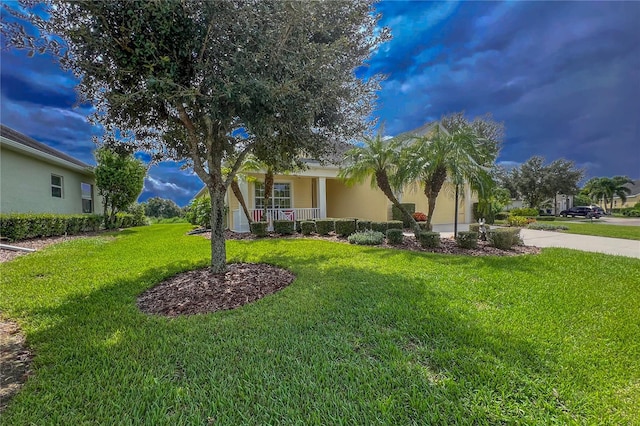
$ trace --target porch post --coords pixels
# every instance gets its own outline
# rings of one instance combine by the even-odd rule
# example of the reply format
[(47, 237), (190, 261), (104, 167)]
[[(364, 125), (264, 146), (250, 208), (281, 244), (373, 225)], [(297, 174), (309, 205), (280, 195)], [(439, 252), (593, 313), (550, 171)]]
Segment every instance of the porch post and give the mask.
[(326, 192), (326, 177), (318, 177), (318, 203), (320, 218), (327, 218)]
[(472, 204), (472, 194), (469, 183), (465, 183), (464, 189), (465, 193), (465, 223), (472, 223), (473, 219)]

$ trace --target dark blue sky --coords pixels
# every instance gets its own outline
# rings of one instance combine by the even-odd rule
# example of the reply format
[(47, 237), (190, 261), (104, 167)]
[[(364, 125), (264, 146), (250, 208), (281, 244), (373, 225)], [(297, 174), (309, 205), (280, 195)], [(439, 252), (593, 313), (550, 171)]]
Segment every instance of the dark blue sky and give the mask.
[[(382, 17), (381, 24), (390, 27), (394, 39), (380, 47), (371, 60), (368, 73), (382, 73), (388, 76), (381, 89), (377, 117), (386, 124), (386, 133), (392, 135), (415, 128), (444, 114), (464, 110), (471, 117), (489, 112), (506, 126), (506, 137), (499, 160), (507, 165), (521, 163), (533, 155), (542, 155), (549, 161), (561, 158), (572, 160), (590, 176), (628, 175), (640, 179), (640, 6), (640, 2), (400, 2), (378, 3)], [(93, 165), (91, 136), (98, 132), (84, 120), (90, 106), (75, 107), (74, 77), (64, 72), (46, 55), (27, 58), (26, 51), (3, 51), (0, 64), (1, 78), (0, 119), (2, 123)], [(163, 163), (150, 169), (141, 200), (155, 195), (173, 199), (183, 206), (203, 185), (190, 171), (181, 171), (176, 163)]]

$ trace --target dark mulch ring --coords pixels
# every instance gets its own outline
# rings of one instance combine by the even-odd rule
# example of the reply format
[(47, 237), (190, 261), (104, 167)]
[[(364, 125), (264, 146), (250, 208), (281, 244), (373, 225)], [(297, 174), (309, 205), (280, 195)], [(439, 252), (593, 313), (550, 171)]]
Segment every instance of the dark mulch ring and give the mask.
[(0, 413), (5, 409), (11, 399), (20, 389), (27, 379), (30, 373), (30, 363), (32, 358), (32, 354), (26, 346), (24, 337), (15, 323), (0, 319)]
[(223, 274), (213, 274), (208, 267), (178, 274), (148, 290), (138, 297), (138, 306), (144, 313), (161, 315), (173, 317), (181, 315), (189, 315), (234, 309), (262, 298), (278, 291), (292, 283), (295, 277), (291, 272), (268, 264), (233, 263), (228, 265), (228, 271)]
[[(532, 246), (518, 245), (513, 247), (509, 250), (504, 250), (490, 246), (488, 242), (484, 241), (478, 241), (478, 247), (474, 249), (467, 249), (459, 247), (454, 238), (441, 238), (440, 243), (440, 247), (434, 248), (423, 248), (414, 236), (405, 236), (402, 244), (396, 245), (389, 244), (385, 241), (383, 244), (373, 247), (378, 247), (434, 253), (473, 256), (511, 256), (527, 254), (540, 254), (540, 248)], [(342, 243), (349, 243), (346, 237), (339, 237), (333, 232), (327, 236), (322, 236), (315, 234), (309, 236), (305, 236), (300, 234), (288, 235), (282, 235), (274, 233), (270, 233), (266, 238), (280, 238), (289, 239), (304, 238), (317, 239)], [(227, 230), (224, 237), (228, 240), (254, 240), (261, 239), (250, 233), (239, 233)], [(206, 232), (197, 235), (210, 239), (212, 233)]]

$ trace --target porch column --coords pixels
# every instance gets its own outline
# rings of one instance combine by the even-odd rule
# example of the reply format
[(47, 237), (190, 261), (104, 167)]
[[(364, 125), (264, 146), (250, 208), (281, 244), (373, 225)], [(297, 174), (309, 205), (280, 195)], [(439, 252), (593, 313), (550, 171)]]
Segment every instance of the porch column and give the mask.
[(326, 177), (318, 177), (318, 203), (320, 218), (327, 218), (326, 192)]
[(465, 198), (465, 223), (472, 223), (473, 219), (472, 204), (472, 192), (468, 183), (466, 183), (464, 187), (465, 189), (464, 200)]
[[(238, 205), (238, 223), (234, 225), (235, 231), (240, 232), (249, 232), (249, 223), (245, 215), (241, 205)], [(249, 192), (248, 189), (248, 183), (246, 179), (238, 179), (238, 184), (241, 193), (246, 203), (251, 215), (251, 206), (252, 204), (248, 197)], [(235, 215), (234, 218), (235, 221)]]

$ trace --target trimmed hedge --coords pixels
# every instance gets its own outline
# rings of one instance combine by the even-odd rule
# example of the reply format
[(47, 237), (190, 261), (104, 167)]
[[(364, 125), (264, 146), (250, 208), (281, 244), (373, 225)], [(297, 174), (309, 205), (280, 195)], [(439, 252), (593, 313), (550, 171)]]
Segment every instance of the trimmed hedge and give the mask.
[(513, 246), (520, 243), (520, 228), (501, 228), (499, 229), (495, 229), (490, 231), (487, 236), (490, 245), (503, 250), (509, 250)]
[(509, 211), (509, 215), (512, 216), (528, 216), (535, 217), (539, 215), (539, 211), (537, 209), (533, 208), (516, 208)]
[(352, 234), (356, 231), (356, 219), (336, 219), (335, 222), (335, 231), (339, 236), (346, 237)]
[(539, 230), (555, 231), (560, 230), (566, 230), (570, 229), (567, 226), (541, 223), (532, 223), (527, 226), (528, 229)]
[(316, 220), (316, 232), (321, 235), (327, 235), (335, 230), (335, 221), (332, 219), (319, 219), (321, 220)]
[(427, 221), (419, 221), (417, 222), (421, 230), (424, 231), (431, 232), (433, 229), (432, 223), (428, 225)]
[(368, 220), (357, 220), (357, 230), (359, 231), (370, 230), (371, 228), (371, 224), (372, 222)]
[(290, 220), (274, 220), (273, 223), (274, 228), (274, 232), (284, 235), (290, 235), (294, 233), (295, 227), (295, 222)]
[(391, 228), (386, 231), (386, 237), (389, 244), (398, 245), (398, 244), (402, 244), (404, 239), (403, 231), (404, 230), (395, 228)]
[(534, 218), (536, 219), (534, 220), (539, 221), (555, 221), (555, 217), (553, 216), (538, 216)]
[(470, 249), (476, 248), (478, 244), (478, 238), (479, 236), (477, 232), (471, 232), (473, 231), (466, 232), (458, 232), (456, 236), (456, 242), (458, 246), (463, 248)]
[(304, 235), (310, 235), (314, 232), (316, 232), (316, 223), (313, 221), (301, 221), (300, 225), (301, 229), (301, 233)]
[(401, 229), (401, 230), (405, 228), (403, 221), (396, 220), (392, 220), (387, 222), (387, 229)]
[(435, 248), (440, 246), (440, 234), (437, 232), (430, 232), (422, 232), (417, 236), (420, 244), (423, 248)]
[[(469, 231), (477, 233), (479, 236), (480, 232), (480, 224), (476, 223), (473, 223), (469, 224)], [(485, 231), (488, 233), (491, 228), (490, 227), (490, 226), (485, 224)]]
[[(412, 225), (407, 218), (405, 218), (401, 210), (394, 205), (392, 207), (392, 219), (395, 221), (401, 221), (403, 224), (403, 228), (408, 228)], [(415, 211), (415, 203), (400, 203), (411, 216)]]
[(268, 234), (267, 233), (268, 222), (264, 221), (256, 221), (258, 222), (254, 222), (250, 223), (250, 232), (256, 236), (259, 237), (264, 237)]
[(35, 238), (78, 234), (82, 232), (94, 232), (100, 230), (102, 222), (102, 216), (98, 215), (68, 215), (46, 214), (0, 214), (0, 236), (6, 238), (10, 241), (17, 241), (26, 239)]
[(386, 222), (373, 222), (372, 220), (371, 225), (371, 230), (383, 233), (384, 234), (388, 228), (388, 223)]
[(367, 230), (360, 232), (356, 232), (348, 237), (349, 243), (359, 245), (377, 245), (381, 244), (384, 240), (384, 234), (380, 232), (371, 230)]

